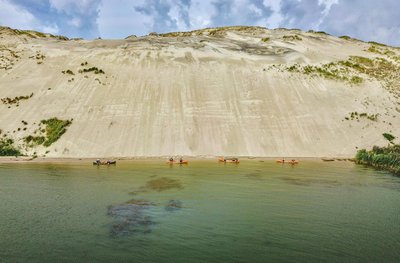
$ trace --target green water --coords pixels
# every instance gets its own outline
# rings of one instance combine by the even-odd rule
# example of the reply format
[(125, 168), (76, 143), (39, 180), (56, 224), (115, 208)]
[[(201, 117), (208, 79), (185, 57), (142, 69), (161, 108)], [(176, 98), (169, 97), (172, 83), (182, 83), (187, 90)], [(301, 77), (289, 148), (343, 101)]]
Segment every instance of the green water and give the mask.
[(250, 160), (238, 164), (220, 164), (210, 161), (194, 162), (187, 166), (171, 166), (153, 161), (145, 162), (121, 163), (114, 167), (94, 167), (84, 164), (0, 164), (0, 262), (241, 262), (400, 262), (400, 178), (347, 162), (322, 163), (308, 161), (294, 167)]

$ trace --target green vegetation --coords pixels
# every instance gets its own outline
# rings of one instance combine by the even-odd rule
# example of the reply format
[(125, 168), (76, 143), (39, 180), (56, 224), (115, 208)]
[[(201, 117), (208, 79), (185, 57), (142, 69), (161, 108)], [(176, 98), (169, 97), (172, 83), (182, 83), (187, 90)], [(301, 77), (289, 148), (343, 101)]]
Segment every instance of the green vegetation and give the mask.
[(56, 38), (56, 39), (65, 41), (69, 40), (69, 38), (65, 36), (57, 35), (48, 34), (49, 37)]
[(350, 68), (358, 72), (358, 73), (362, 73), (374, 78), (378, 80), (383, 80), (389, 77), (393, 74), (393, 71), (398, 72), (399, 68), (391, 62), (383, 58), (379, 58), (371, 59), (363, 57), (356, 56), (352, 56), (349, 60), (340, 62), (341, 64)]
[(352, 76), (349, 81), (351, 84), (357, 84), (355, 85), (360, 84), (363, 82), (363, 78), (362, 78), (358, 76)]
[(47, 139), (43, 136), (34, 136), (30, 135), (28, 136), (23, 138), (24, 142), (27, 144), (31, 147), (38, 145), (42, 145), (45, 141)]
[(297, 64), (284, 68), (290, 72), (296, 72), (314, 76), (320, 76), (329, 79), (343, 81), (353, 84), (359, 84), (363, 82), (362, 76), (364, 75), (368, 77), (373, 78), (379, 81), (383, 81), (383, 83), (388, 90), (392, 92), (400, 95), (400, 66), (390, 61), (383, 58), (376, 58), (372, 59), (358, 56), (351, 56), (348, 60), (338, 61), (320, 65), (310, 65), (302, 66)]
[(345, 36), (340, 36), (339, 38), (347, 40), (352, 40), (352, 38), (348, 36), (344, 35)]
[(266, 42), (267, 42), (271, 39), (268, 37), (264, 37), (266, 38), (262, 38), (261, 41)]
[(380, 46), (375, 45), (371, 45), (368, 49), (367, 51), (378, 54), (383, 55), (389, 56), (394, 56), (397, 54), (393, 51), (392, 51), (388, 48), (383, 48)]
[(16, 35), (24, 35), (28, 37), (35, 38), (49, 38), (47, 37), (55, 38), (59, 40), (69, 40), (67, 37), (58, 35), (46, 34), (41, 32), (30, 30), (22, 30), (12, 29), (8, 27), (7, 28), (8, 30), (12, 32)]
[(29, 94), (31, 95), (24, 96), (20, 96), (13, 98), (8, 98), (10, 97), (3, 98), (1, 99), (2, 103), (7, 105), (8, 104), (10, 105), (15, 104), (19, 104), (19, 101), (23, 100), (27, 100), (32, 97), (33, 97), (34, 93)]
[(369, 43), (375, 45), (386, 47), (387, 45), (380, 43), (372, 41), (368, 42)]
[(30, 147), (33, 147), (38, 145), (42, 145), (48, 147), (59, 139), (66, 131), (68, 126), (72, 125), (72, 120), (61, 120), (57, 118), (50, 118), (52, 119), (43, 120), (39, 123), (46, 125), (47, 126), (43, 129), (36, 130), (34, 133), (40, 132), (43, 135), (35, 136), (30, 135), (23, 138), (24, 142)]
[(368, 75), (378, 80), (383, 80), (385, 88), (390, 92), (394, 94), (396, 97), (400, 97), (400, 60), (400, 56), (395, 52), (395, 48), (389, 47), (383, 44), (378, 43), (374, 42), (368, 42), (372, 44), (367, 51), (386, 57), (387, 58), (376, 58), (372, 61), (372, 65), (362, 65), (362, 68), (357, 68), (360, 72)]
[(92, 68), (87, 68), (79, 70), (79, 73), (94, 72), (96, 74), (105, 74), (105, 72), (101, 69), (96, 68), (98, 67), (90, 67)]
[(384, 133), (382, 134), (385, 139), (386, 139), (391, 143), (393, 143), (393, 141), (396, 137), (391, 134), (387, 133)]
[(346, 120), (355, 120), (353, 119), (359, 120), (361, 118), (366, 118), (372, 121), (378, 121), (378, 118), (379, 114), (370, 114), (370, 115), (366, 113), (351, 112), (350, 115), (350, 117), (345, 117)]
[(63, 71), (62, 72), (63, 74), (76, 75), (72, 72), (74, 71), (72, 71), (68, 69), (69, 70)]
[(160, 34), (153, 32), (149, 34), (150, 36), (171, 37), (181, 37), (200, 36), (208, 35), (211, 36), (220, 36), (224, 35), (227, 31), (239, 31), (237, 32), (244, 31), (264, 30), (264, 28), (263, 27), (251, 26), (228, 26), (224, 27), (212, 28), (207, 28), (198, 30), (183, 32), (176, 32), (164, 33)]
[(378, 121), (378, 118), (379, 114), (371, 114), (373, 115), (368, 115), (367, 118), (372, 121), (376, 121), (374, 122)]
[(378, 169), (390, 171), (396, 175), (400, 175), (400, 145), (391, 145), (386, 147), (382, 147), (374, 146), (372, 150), (368, 151), (364, 149), (358, 151), (356, 155), (356, 162), (359, 164), (363, 164), (368, 165), (374, 167)]
[(38, 53), (36, 55), (36, 59), (38, 60), (42, 60), (46, 58), (45, 55)]
[(301, 41), (302, 39), (300, 36), (296, 35), (286, 35), (282, 37), (283, 40), (288, 41), (294, 41), (298, 40), (296, 41)]
[(323, 31), (318, 31), (310, 30), (306, 32), (311, 33), (312, 33), (324, 35), (329, 35), (329, 34)]
[(14, 141), (11, 139), (7, 138), (4, 138), (0, 139), (0, 156), (17, 156), (15, 157), (22, 155), (19, 149), (17, 149), (14, 145)]
[(307, 75), (318, 76), (328, 79), (341, 81), (345, 81), (351, 84), (359, 84), (363, 82), (362, 78), (358, 76), (351, 76), (349, 71), (347, 68), (336, 63), (327, 63), (329, 64), (324, 64), (320, 66), (307, 65), (303, 67), (298, 64), (295, 64), (291, 66), (286, 68), (289, 72), (295, 72), (302, 73)]
[(47, 36), (43, 33), (31, 30), (25, 30), (9, 29), (17, 35), (24, 35), (32, 38), (43, 37), (43, 38)]
[(66, 132), (66, 128), (71, 125), (72, 121), (68, 120), (61, 120), (57, 118), (53, 118), (46, 120), (42, 120), (41, 123), (46, 125), (45, 132), (46, 130), (46, 139), (43, 143), (43, 145), (47, 147), (54, 143), (55, 142)]

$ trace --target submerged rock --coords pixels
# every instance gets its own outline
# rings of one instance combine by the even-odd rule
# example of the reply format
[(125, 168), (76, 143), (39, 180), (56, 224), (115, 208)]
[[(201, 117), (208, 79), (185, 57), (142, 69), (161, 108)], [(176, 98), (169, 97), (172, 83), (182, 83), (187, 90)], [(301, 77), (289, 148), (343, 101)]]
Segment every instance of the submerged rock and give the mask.
[(132, 199), (128, 201), (127, 200), (126, 204), (132, 204), (140, 206), (155, 206), (155, 204), (156, 203), (145, 200), (137, 199)]
[(174, 211), (179, 210), (183, 207), (183, 205), (182, 201), (178, 200), (170, 200), (166, 206), (165, 209), (166, 210), (170, 212)]
[(164, 177), (160, 178), (151, 180), (146, 183), (146, 188), (153, 190), (160, 191), (158, 192), (163, 191), (175, 188), (179, 189), (183, 187), (180, 181), (178, 180), (177, 180)]
[(256, 173), (250, 173), (245, 175), (247, 178), (252, 179), (257, 179), (257, 180), (261, 179), (262, 176), (261, 175), (259, 172), (254, 172)]
[(151, 216), (149, 216), (147, 211), (156, 205), (152, 202), (144, 200), (137, 200), (133, 199), (123, 204), (113, 205), (108, 208), (108, 215), (113, 217), (114, 221), (111, 227), (110, 234), (113, 236), (120, 236), (129, 235), (135, 233), (144, 233), (142, 234), (150, 233), (151, 231), (150, 227), (155, 224)]

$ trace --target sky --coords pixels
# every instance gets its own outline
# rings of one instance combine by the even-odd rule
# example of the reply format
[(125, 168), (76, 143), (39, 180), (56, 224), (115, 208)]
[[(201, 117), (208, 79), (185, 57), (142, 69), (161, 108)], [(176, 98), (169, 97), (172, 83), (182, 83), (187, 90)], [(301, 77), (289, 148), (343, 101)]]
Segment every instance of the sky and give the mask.
[(0, 0), (0, 25), (20, 29), (31, 29), (52, 34), (63, 35), (71, 38), (78, 37), (89, 39), (100, 37), (107, 39), (124, 38), (130, 35), (146, 35), (151, 32), (160, 32), (185, 31), (210, 27), (237, 25), (261, 26), (269, 28), (276, 28), (280, 27), (307, 30), (323, 31), (336, 36), (346, 35), (366, 41), (374, 41), (400, 47), (400, 0)]

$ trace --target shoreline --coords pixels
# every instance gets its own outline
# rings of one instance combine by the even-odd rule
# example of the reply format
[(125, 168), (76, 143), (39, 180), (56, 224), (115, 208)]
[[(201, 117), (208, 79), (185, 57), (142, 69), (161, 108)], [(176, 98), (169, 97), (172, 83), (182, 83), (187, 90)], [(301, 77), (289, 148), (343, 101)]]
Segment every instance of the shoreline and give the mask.
[[(39, 157), (35, 158), (28, 156), (24, 157), (0, 157), (0, 164), (15, 163), (91, 163), (97, 159), (97, 158), (83, 157)], [(344, 161), (354, 161), (354, 157), (346, 157), (342, 156), (336, 157), (285, 157), (285, 160), (290, 161), (288, 160), (294, 159), (302, 161), (319, 161), (323, 162)], [(115, 160), (118, 162), (125, 162), (148, 161), (166, 161), (170, 157), (163, 156), (158, 157), (129, 157), (107, 158), (98, 158), (103, 160)], [(244, 160), (249, 161), (272, 161), (279, 160), (283, 157), (263, 157), (243, 156), (238, 158), (242, 161)], [(187, 159), (191, 162), (202, 161), (216, 161), (221, 156), (194, 156), (192, 157), (188, 156), (183, 159)]]

